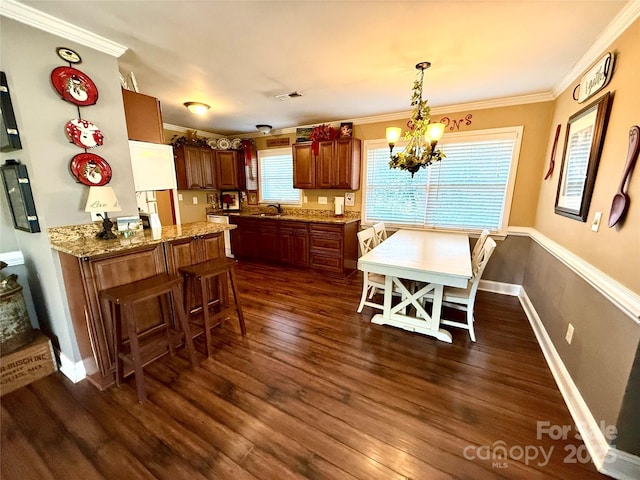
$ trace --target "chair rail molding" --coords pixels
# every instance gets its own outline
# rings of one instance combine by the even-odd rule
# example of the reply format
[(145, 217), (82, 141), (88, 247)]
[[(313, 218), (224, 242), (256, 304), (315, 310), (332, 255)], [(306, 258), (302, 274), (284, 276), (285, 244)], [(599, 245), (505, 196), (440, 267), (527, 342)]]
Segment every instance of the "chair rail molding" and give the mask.
[(521, 227), (509, 226), (507, 235), (528, 236), (572, 270), (632, 319), (640, 326), (640, 296), (570, 251), (531, 227)]

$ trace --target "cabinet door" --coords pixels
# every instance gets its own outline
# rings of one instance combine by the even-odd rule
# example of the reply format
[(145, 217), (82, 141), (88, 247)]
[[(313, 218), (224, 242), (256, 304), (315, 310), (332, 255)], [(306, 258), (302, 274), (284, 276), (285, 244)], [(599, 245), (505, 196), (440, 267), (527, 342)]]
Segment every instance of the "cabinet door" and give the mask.
[[(113, 383), (114, 351), (112, 326), (105, 312), (106, 307), (99, 302), (99, 291), (143, 279), (165, 272), (162, 244), (148, 247), (143, 247), (127, 253), (118, 253), (104, 257), (79, 260), (84, 284), (84, 291), (89, 304), (85, 315), (89, 315), (86, 319), (92, 344), (100, 370), (101, 377), (95, 380), (106, 385)], [(141, 331), (155, 329), (160, 323), (161, 317), (159, 305), (156, 299), (139, 302), (134, 306), (137, 328)], [(74, 285), (74, 290), (80, 286)]]
[(331, 188), (335, 187), (336, 181), (335, 176), (336, 164), (335, 166), (336, 160), (334, 157), (334, 141), (324, 141), (319, 143), (318, 155), (316, 158), (316, 188)]
[(200, 260), (200, 250), (198, 241), (194, 238), (186, 238), (165, 243), (167, 263), (169, 273), (178, 273), (179, 267), (189, 266), (199, 262)]
[(200, 250), (201, 257), (201, 261), (213, 260), (225, 257), (224, 235), (221, 233), (216, 233), (202, 236), (200, 240), (201, 252)]
[(211, 189), (216, 188), (216, 181), (215, 176), (216, 172), (215, 159), (215, 153), (213, 150), (206, 148), (200, 148), (199, 151), (201, 165), (202, 171), (202, 179), (203, 188)]
[(240, 190), (244, 187), (240, 186), (238, 158), (237, 152), (233, 151), (215, 151), (217, 173), (217, 188), (221, 190)]
[(316, 170), (315, 165), (315, 160), (310, 143), (305, 143), (301, 144), (293, 144), (293, 176), (294, 174), (293, 184), (294, 188), (307, 189), (316, 188), (315, 179), (315, 174)]
[(236, 224), (237, 228), (231, 231), (231, 235), (232, 249), (236, 258), (249, 259), (259, 258), (258, 255), (258, 224), (259, 220), (245, 217), (237, 217), (235, 218), (230, 218), (230, 222)]
[(281, 225), (278, 231), (278, 237), (279, 261), (283, 264), (287, 265), (292, 264), (292, 240), (294, 229), (290, 227), (285, 227)]
[(163, 144), (164, 143), (163, 126), (159, 101), (153, 97), (124, 89), (123, 88), (122, 92), (128, 138), (132, 140)]
[(360, 188), (360, 139), (350, 138), (348, 139), (340, 139), (335, 142), (334, 151), (334, 182), (333, 187), (338, 188), (356, 190)]
[(204, 188), (205, 184), (201, 151), (200, 147), (184, 146), (184, 158), (186, 174), (186, 184), (188, 189), (197, 189)]
[(309, 267), (309, 237), (306, 228), (306, 223), (304, 228), (296, 228), (291, 239), (291, 263), (296, 266), (305, 267)]
[(259, 257), (264, 260), (269, 261), (278, 261), (279, 256), (278, 239), (278, 230), (276, 221), (266, 220), (261, 220), (259, 227), (258, 237)]

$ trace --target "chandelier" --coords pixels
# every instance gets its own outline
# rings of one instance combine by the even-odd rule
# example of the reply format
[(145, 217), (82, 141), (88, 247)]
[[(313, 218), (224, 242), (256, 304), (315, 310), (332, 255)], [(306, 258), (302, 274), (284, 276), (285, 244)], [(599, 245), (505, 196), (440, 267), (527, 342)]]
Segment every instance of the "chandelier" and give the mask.
[(440, 150), (436, 150), (437, 143), (443, 135), (445, 126), (443, 123), (430, 123), (430, 108), (427, 104), (427, 100), (422, 99), (424, 71), (431, 66), (431, 62), (421, 62), (416, 65), (416, 69), (419, 70), (419, 80), (414, 81), (411, 103), (414, 109), (410, 120), (407, 124), (409, 128), (404, 135), (404, 140), (409, 142), (403, 151), (394, 154), (393, 150), (396, 143), (401, 137), (402, 129), (398, 127), (387, 127), (386, 132), (386, 137), (390, 150), (390, 168), (396, 168), (410, 171), (413, 176), (421, 168), (425, 168), (433, 163), (442, 159), (446, 155)]

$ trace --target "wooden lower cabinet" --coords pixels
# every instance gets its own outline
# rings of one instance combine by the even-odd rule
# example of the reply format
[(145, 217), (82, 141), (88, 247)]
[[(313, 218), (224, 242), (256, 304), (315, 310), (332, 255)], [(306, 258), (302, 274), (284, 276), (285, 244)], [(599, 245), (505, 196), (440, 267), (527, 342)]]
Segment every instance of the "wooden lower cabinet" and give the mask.
[(358, 254), (357, 233), (359, 226), (359, 221), (345, 224), (325, 224), (313, 223), (309, 225), (309, 255), (311, 268), (335, 274), (347, 275), (356, 270)]
[(178, 273), (179, 267), (189, 266), (206, 261), (224, 257), (225, 255), (224, 237), (219, 234), (211, 234), (190, 238), (170, 241), (165, 243), (167, 263), (167, 271), (170, 273)]
[[(167, 261), (167, 272), (172, 273), (179, 274), (179, 268), (184, 267), (191, 266), (198, 263), (225, 257), (225, 248), (223, 235), (217, 234), (209, 234), (190, 238), (170, 241), (165, 243), (165, 254)], [(202, 305), (201, 292), (195, 283), (189, 291), (184, 293), (190, 307), (190, 311), (195, 311), (196, 307)], [(208, 286), (208, 299), (215, 299), (219, 298), (219, 294), (216, 282), (210, 282)]]
[(308, 224), (299, 222), (290, 222), (282, 221), (279, 226), (278, 238), (279, 256), (280, 262), (284, 264), (303, 267), (309, 267), (309, 241)]
[[(60, 252), (59, 256), (64, 280), (67, 298), (79, 348), (88, 379), (101, 390), (114, 383), (115, 362), (112, 327), (105, 314), (105, 306), (101, 305), (98, 297), (100, 291), (153, 276), (166, 271), (164, 253), (162, 243), (114, 254), (80, 258)], [(151, 300), (136, 305), (136, 314), (140, 331), (152, 331), (162, 324), (158, 305)]]
[[(146, 278), (165, 272), (176, 273), (178, 268), (207, 260), (218, 258), (225, 255), (223, 233), (214, 233), (193, 238), (177, 240), (126, 250), (111, 254), (80, 258), (69, 254), (58, 252), (71, 316), (78, 345), (88, 380), (100, 389), (104, 389), (115, 383), (115, 365), (112, 327), (105, 314), (106, 307), (100, 304), (99, 291)], [(136, 317), (139, 330), (145, 335), (151, 335), (164, 329), (157, 300), (150, 300), (136, 305)]]
[(356, 234), (359, 227), (359, 221), (342, 224), (333, 224), (237, 217), (229, 219), (239, 227), (232, 231), (232, 249), (236, 258), (242, 259), (273, 262), (288, 265), (310, 268), (338, 276), (347, 276), (357, 269), (358, 247)]

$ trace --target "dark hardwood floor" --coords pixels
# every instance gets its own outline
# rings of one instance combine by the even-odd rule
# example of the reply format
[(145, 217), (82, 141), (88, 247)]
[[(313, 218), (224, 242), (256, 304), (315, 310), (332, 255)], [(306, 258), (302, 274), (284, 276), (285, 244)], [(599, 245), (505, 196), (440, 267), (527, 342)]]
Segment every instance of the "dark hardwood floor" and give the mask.
[[(556, 479), (603, 478), (590, 463), (580, 463), (586, 451), (552, 377), (517, 298), (479, 292), (476, 310), (476, 343), (470, 342), (467, 331), (451, 328), (453, 343), (449, 345), (428, 337), (370, 323), (372, 308), (356, 314), (362, 280), (359, 273), (344, 281), (302, 271), (241, 262), (237, 270), (249, 335), (242, 339), (236, 320), (216, 329), (215, 356), (207, 360), (201, 340), (197, 341), (199, 368), (192, 369), (183, 349), (174, 358), (168, 355), (145, 368), (149, 402), (138, 404), (133, 377), (124, 386), (101, 392), (85, 381), (74, 385), (58, 372), (1, 398), (1, 480), (24, 479), (358, 479), (366, 480), (463, 478)], [(547, 434), (538, 435), (537, 422), (572, 428), (566, 440), (551, 440)]]

